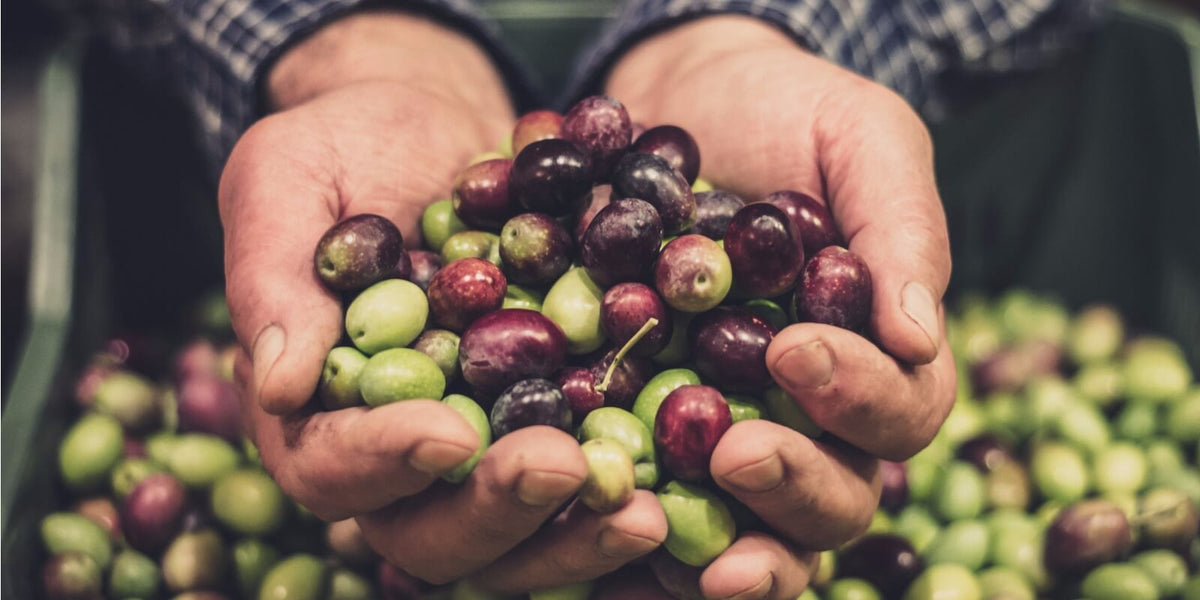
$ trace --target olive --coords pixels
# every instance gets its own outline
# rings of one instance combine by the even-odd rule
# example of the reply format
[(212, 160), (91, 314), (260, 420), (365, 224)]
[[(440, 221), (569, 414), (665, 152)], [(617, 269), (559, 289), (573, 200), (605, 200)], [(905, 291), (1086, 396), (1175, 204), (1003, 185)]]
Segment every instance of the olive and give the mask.
[(112, 542), (108, 533), (94, 522), (79, 514), (66, 512), (48, 514), (42, 521), (40, 531), (43, 545), (48, 554), (53, 555), (73, 552), (83, 554), (91, 558), (100, 569), (107, 569), (112, 559)]
[(101, 597), (103, 585), (103, 573), (99, 565), (87, 554), (76, 552), (69, 552), (53, 556), (42, 568), (42, 588), (48, 600), (92, 600)]
[(296, 554), (286, 558), (274, 565), (264, 578), (258, 594), (259, 600), (320, 600), (324, 597), (328, 574), (325, 564), (313, 555), (307, 554)]
[(93, 413), (85, 416), (75, 423), (68, 431), (59, 447), (58, 464), (64, 483), (71, 489), (77, 491), (95, 490), (107, 481), (109, 474), (122, 457), (124, 437), (120, 423), (110, 416)]
[(1130, 524), (1124, 512), (1113, 503), (1102, 500), (1088, 500), (1074, 504), (1063, 510), (1051, 524), (1046, 533), (1044, 558), (1047, 568), (1055, 573), (1078, 574), (1120, 557), (1129, 551), (1133, 542)]
[(155, 597), (161, 582), (161, 578), (158, 565), (148, 557), (133, 550), (126, 550), (118, 554), (114, 560), (109, 578), (109, 597), (122, 599), (129, 598), (150, 598)]
[(277, 484), (265, 473), (253, 467), (230, 472), (216, 481), (212, 488), (210, 497), (213, 515), (226, 527), (240, 535), (259, 536), (270, 534), (282, 525), (286, 516), (285, 497)]
[(861, 579), (869, 583), (887, 597), (893, 597), (905, 590), (918, 577), (924, 566), (923, 561), (908, 540), (897, 535), (887, 534), (869, 534), (860, 539), (841, 552), (838, 562), (838, 576)]

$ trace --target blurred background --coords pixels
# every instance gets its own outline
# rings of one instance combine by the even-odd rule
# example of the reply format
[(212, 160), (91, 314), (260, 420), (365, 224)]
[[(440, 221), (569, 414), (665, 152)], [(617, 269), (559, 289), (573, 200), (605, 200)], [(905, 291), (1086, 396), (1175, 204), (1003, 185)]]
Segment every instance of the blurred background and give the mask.
[[(1135, 325), (1174, 333), (1196, 361), (1200, 340), (1200, 157), (1198, 149), (1196, 88), (1200, 85), (1200, 4), (1192, 0), (1127, 0), (1103, 29), (1050, 69), (1017, 79), (963, 82), (964, 94), (948, 119), (934, 124), (940, 182), (950, 221), (956, 264), (954, 290), (998, 291), (1017, 284), (1057, 294), (1073, 307), (1093, 299), (1116, 303)], [(30, 355), (23, 344), (30, 339), (30, 296), (66, 302), (56, 314), (42, 313), (43, 321), (62, 320), (68, 351), (82, 352), (87, 341), (124, 330), (165, 331), (186, 315), (202, 292), (221, 285), (220, 235), (212, 190), (183, 108), (163, 89), (144, 86), (123, 73), (110, 55), (83, 40), (63, 51), (70, 30), (43, 2), (6, 1), (3, 25), (3, 256), (2, 371), (6, 402), (19, 362), (54, 360), (54, 354)], [(538, 70), (548, 90), (558, 88), (570, 65), (566, 61), (615, 7), (615, 2), (508, 0), (486, 4), (522, 57)], [(35, 205), (48, 186), (70, 181), (75, 187), (73, 214)], [(56, 92), (39, 95), (49, 61), (56, 55), (63, 69)], [(52, 107), (78, 117), (78, 127), (59, 132), (65, 121), (46, 112)], [(67, 254), (36, 258), (56, 248)], [(78, 113), (68, 97), (77, 91)]]

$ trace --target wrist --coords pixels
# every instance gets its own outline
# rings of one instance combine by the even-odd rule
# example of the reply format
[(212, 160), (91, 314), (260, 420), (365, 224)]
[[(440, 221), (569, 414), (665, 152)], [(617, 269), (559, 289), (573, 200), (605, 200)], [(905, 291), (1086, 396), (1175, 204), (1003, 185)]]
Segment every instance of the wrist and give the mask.
[(426, 17), (394, 10), (369, 10), (347, 15), (326, 25), (285, 51), (268, 71), (264, 84), (265, 101), (270, 112), (285, 110), (327, 93), (360, 83), (387, 81), (413, 86), (445, 101), (458, 103), (484, 117), (494, 114), (498, 118), (509, 118), (512, 109), (503, 80), (487, 54), (468, 36)]
[(626, 98), (635, 103), (652, 99), (655, 89), (661, 90), (664, 83), (676, 78), (701, 76), (704, 70), (712, 67), (725, 58), (751, 52), (781, 50), (795, 52), (802, 50), (788, 35), (761, 19), (742, 15), (721, 14), (703, 17), (680, 24), (643, 40), (632, 47), (618, 59), (609, 73), (604, 89), (624, 102)]

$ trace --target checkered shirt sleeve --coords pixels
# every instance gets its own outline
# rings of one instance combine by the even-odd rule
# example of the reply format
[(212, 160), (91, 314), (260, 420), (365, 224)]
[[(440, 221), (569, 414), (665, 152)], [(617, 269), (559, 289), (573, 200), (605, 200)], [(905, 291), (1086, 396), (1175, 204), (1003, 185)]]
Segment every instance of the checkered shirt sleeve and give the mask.
[(616, 58), (638, 40), (675, 23), (705, 15), (732, 13), (757, 17), (782, 29), (807, 49), (897, 91), (918, 108), (937, 98), (938, 78), (949, 72), (1003, 72), (1036, 68), (1074, 42), (1100, 19), (1109, 0), (637, 0), (626, 2), (594, 46), (581, 59), (569, 95), (574, 98), (597, 90)]
[[(195, 115), (205, 149), (218, 171), (240, 135), (262, 114), (260, 82), (273, 59), (291, 43), (339, 15), (367, 4), (368, 0), (77, 0), (76, 11), (108, 42), (127, 55), (131, 65), (151, 81), (171, 86), (183, 96)], [(375, 2), (371, 5), (409, 7), (440, 18), (477, 39), (502, 68), (517, 96), (528, 95), (528, 76), (502, 46), (497, 34), (469, 0), (397, 0), (390, 2)]]

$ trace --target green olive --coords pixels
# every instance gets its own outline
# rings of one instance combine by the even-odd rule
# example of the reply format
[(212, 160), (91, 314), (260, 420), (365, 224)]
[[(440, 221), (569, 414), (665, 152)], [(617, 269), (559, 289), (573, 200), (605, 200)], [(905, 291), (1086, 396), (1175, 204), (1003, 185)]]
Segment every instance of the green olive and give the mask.
[(275, 548), (256, 538), (248, 538), (238, 541), (233, 548), (233, 560), (238, 587), (243, 597), (255, 597), (266, 574), (280, 559), (279, 553)]
[(179, 436), (170, 452), (167, 465), (168, 471), (188, 487), (197, 488), (209, 487), (221, 476), (236, 469), (240, 461), (239, 453), (225, 440), (211, 435), (193, 433)]
[(89, 556), (102, 569), (107, 569), (112, 559), (112, 545), (109, 534), (98, 524), (79, 514), (66, 512), (48, 514), (42, 521), (40, 531), (43, 545), (47, 553), (52, 555), (75, 552)]
[(1188, 578), (1188, 567), (1184, 559), (1174, 552), (1160, 549), (1145, 551), (1133, 556), (1129, 561), (1142, 569), (1154, 582), (1162, 597), (1175, 597), (1183, 590)]
[(545, 295), (535, 290), (511, 283), (509, 282), (502, 305), (503, 309), (518, 308), (532, 310), (541, 312), (543, 308)]
[(615, 512), (629, 503), (632, 498), (635, 487), (634, 463), (622, 444), (616, 441), (601, 438), (587, 441), (581, 445), (588, 467), (587, 478), (578, 492), (579, 498), (585, 505), (602, 514)]
[(1009, 567), (997, 566), (980, 572), (979, 581), (984, 598), (1003, 598), (1007, 600), (1035, 600), (1037, 596), (1035, 591), (1023, 574), (1015, 569)]
[(911, 584), (904, 596), (904, 600), (983, 600), (982, 591), (979, 581), (971, 571), (961, 565), (950, 563), (930, 566)]
[(151, 460), (138, 458), (127, 458), (120, 461), (113, 470), (111, 476), (111, 486), (114, 494), (119, 501), (127, 497), (140, 482), (147, 477), (156, 473), (162, 472), (163, 468), (157, 463)]
[(761, 402), (749, 396), (734, 394), (725, 394), (724, 398), (729, 406), (734, 424), (744, 420), (765, 419), (766, 412)]
[(698, 567), (707, 565), (734, 542), (736, 531), (735, 522), (728, 508), (716, 495), (696, 485), (675, 481), (667, 483), (657, 495), (668, 522), (668, 534), (664, 544), (670, 554), (685, 564)]
[(826, 593), (827, 600), (881, 600), (882, 596), (871, 584), (864, 580), (853, 578), (845, 578), (834, 581), (829, 587)]
[(975, 518), (983, 512), (986, 496), (986, 485), (982, 476), (971, 464), (955, 461), (948, 465), (936, 485), (931, 501), (932, 506), (937, 514), (947, 521)]
[(1181, 349), (1176, 343), (1165, 338), (1155, 337), (1144, 337), (1132, 342), (1126, 347), (1124, 369), (1127, 394), (1131, 399), (1162, 403), (1177, 399), (1183, 395), (1193, 380), (1193, 375)]
[(632, 412), (652, 432), (654, 428), (658, 409), (667, 396), (674, 390), (686, 385), (700, 385), (700, 378), (693, 370), (679, 368), (662, 371), (649, 380), (639, 393), (633, 405)]
[(1126, 442), (1117, 442), (1102, 449), (1095, 455), (1092, 467), (1096, 490), (1105, 493), (1137, 493), (1147, 482), (1148, 470), (1145, 454), (1136, 445)]
[[(653, 361), (660, 365), (671, 367), (679, 366), (690, 357), (690, 348), (688, 342), (688, 332), (691, 321), (695, 315), (672, 310), (671, 315), (673, 326), (671, 337), (666, 347), (657, 354), (652, 357)], [(664, 245), (668, 241), (664, 238)]]
[(594, 581), (587, 581), (543, 590), (534, 591), (529, 594), (529, 600), (588, 600), (594, 587)]
[(275, 481), (264, 472), (253, 467), (230, 472), (216, 481), (211, 490), (211, 506), (214, 516), (229, 529), (239, 534), (253, 536), (262, 536), (272, 532), (282, 525), (287, 513), (284, 495)]
[(642, 489), (650, 489), (656, 485), (659, 476), (654, 444), (651, 429), (646, 427), (642, 420), (628, 411), (615, 407), (601, 407), (590, 412), (584, 419), (579, 429), (579, 438), (582, 443), (597, 439), (607, 439), (620, 443), (634, 463), (636, 486)]
[(960, 520), (951, 523), (941, 531), (925, 551), (924, 556), (928, 564), (957, 563), (974, 571), (982, 567), (988, 554), (990, 539), (989, 528), (978, 520)]
[(223, 540), (215, 531), (207, 529), (183, 533), (173, 540), (164, 553), (161, 560), (163, 578), (169, 590), (178, 592), (216, 588), (225, 584), (229, 558)]
[(324, 596), (324, 600), (370, 600), (374, 597), (370, 582), (360, 575), (351, 570), (344, 568), (337, 568), (330, 576), (328, 593)]
[(1171, 406), (1164, 421), (1166, 432), (1174, 441), (1180, 444), (1193, 444), (1200, 441), (1200, 387), (1193, 387), (1189, 393)]
[(502, 266), (502, 260), (500, 254), (500, 238), (495, 234), (489, 232), (469, 230), (456, 233), (450, 236), (444, 243), (440, 252), (444, 263), (448, 264), (462, 258), (479, 258), (487, 260), (498, 266)]
[(1111, 434), (1108, 422), (1103, 413), (1093, 406), (1081, 402), (1072, 405), (1061, 413), (1055, 423), (1055, 430), (1062, 439), (1093, 455), (1103, 450), (1111, 442)]
[(819, 437), (823, 430), (815, 424), (798, 402), (779, 386), (772, 386), (764, 393), (764, 400), (768, 411), (773, 421), (791, 428), (811, 438)]
[(359, 293), (350, 304), (345, 313), (345, 329), (356, 347), (369, 356), (391, 348), (403, 348), (412, 343), (423, 330), (428, 319), (429, 305), (424, 291), (411, 281), (398, 279), (390, 279), (376, 283)]
[(324, 597), (328, 574), (325, 564), (315, 556), (308, 554), (296, 554), (286, 558), (275, 565), (264, 577), (258, 595), (259, 600), (320, 600)]
[(1083, 455), (1073, 447), (1058, 442), (1045, 442), (1034, 449), (1031, 464), (1031, 474), (1035, 484), (1044, 497), (1065, 502), (1070, 502), (1083, 498), (1090, 488), (1090, 475)]
[(59, 469), (65, 484), (74, 491), (85, 491), (97, 489), (107, 481), (110, 473), (122, 457), (124, 446), (124, 437), (120, 423), (112, 417), (93, 413), (85, 416), (78, 421), (69, 429), (60, 445), (58, 459)]
[(917, 504), (911, 504), (902, 508), (894, 520), (892, 533), (907, 539), (918, 553), (924, 553), (939, 533), (939, 525), (937, 521), (924, 506)]
[(123, 371), (118, 371), (108, 375), (96, 387), (93, 409), (98, 413), (114, 417), (127, 431), (143, 431), (153, 427), (160, 422), (162, 411), (160, 391), (150, 382), (138, 375)]
[(604, 292), (587, 274), (584, 268), (571, 268), (555, 282), (546, 295), (543, 302), (542, 313), (561, 328), (565, 334), (568, 342), (568, 353), (573, 354), (586, 354), (599, 348), (606, 339), (600, 323), (600, 311)]
[(446, 199), (431, 203), (424, 211), (420, 222), (422, 235), (426, 245), (434, 252), (440, 253), (445, 243), (452, 235), (470, 229), (454, 212), (451, 200)]
[(115, 557), (109, 577), (109, 597), (121, 599), (148, 598), (156, 597), (161, 581), (158, 565), (148, 557), (133, 550), (124, 550)]
[(492, 434), (488, 416), (482, 408), (472, 399), (464, 395), (452, 394), (442, 400), (445, 404), (460, 414), (476, 432), (479, 436), (480, 442), (475, 452), (464, 462), (445, 474), (442, 479), (454, 483), (460, 483), (468, 477), (483, 456), (492, 441)]
[(421, 352), (406, 348), (393, 348), (379, 353), (370, 358), (360, 377), (360, 385), (364, 399), (369, 406), (380, 406), (388, 403), (412, 399), (433, 399), (442, 398), (447, 380), (438, 365), (430, 358)]
[(1125, 563), (1108, 563), (1100, 566), (1091, 571), (1083, 580), (1080, 588), (1084, 596), (1090, 600), (1158, 600), (1159, 593), (1154, 581), (1144, 570), (1134, 565)]
[(326, 410), (336, 410), (364, 404), (360, 388), (360, 376), (368, 361), (367, 357), (355, 348), (343, 346), (333, 348), (326, 357), (318, 390), (318, 396)]

